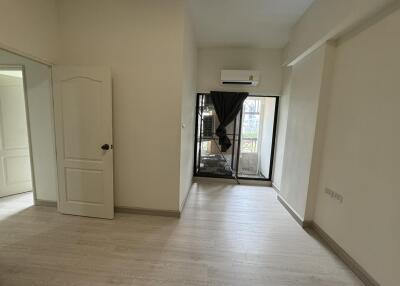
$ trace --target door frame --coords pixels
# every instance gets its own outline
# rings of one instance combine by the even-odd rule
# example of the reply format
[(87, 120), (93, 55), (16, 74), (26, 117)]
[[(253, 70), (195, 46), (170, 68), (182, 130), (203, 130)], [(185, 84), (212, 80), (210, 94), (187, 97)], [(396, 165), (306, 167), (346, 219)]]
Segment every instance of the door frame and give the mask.
[[(272, 181), (274, 162), (275, 156), (276, 142), (277, 132), (278, 122), (279, 104), (280, 96), (270, 95), (249, 94), (248, 98), (249, 97), (270, 98), (275, 98), (274, 118), (272, 134), (272, 142), (270, 150), (271, 156), (270, 154), (269, 173), (267, 174), (263, 174), (265, 177), (265, 179), (261, 179), (248, 177), (239, 177), (239, 179), (244, 180)], [(240, 149), (239, 147), (237, 156), (238, 158), (238, 166), (239, 164), (239, 159)], [(241, 112), (242, 110), (243, 112), (243, 106), (242, 108)], [(241, 135), (241, 131), (240, 129), (240, 133)]]
[[(239, 180), (260, 181), (265, 181), (269, 182), (272, 180), (274, 163), (276, 146), (279, 105), (280, 95), (274, 95), (254, 94), (250, 93), (249, 96), (250, 97), (275, 98), (276, 102), (275, 103), (273, 131), (272, 134), (271, 155), (270, 162), (269, 174), (263, 174), (268, 176), (264, 179), (265, 178), (238, 177)], [(205, 92), (201, 93), (197, 93), (196, 99), (195, 114), (194, 124), (195, 124), (194, 152), (193, 171), (193, 176), (196, 177), (217, 178), (228, 179), (234, 179), (234, 177), (230, 177), (218, 175), (200, 174), (197, 171), (198, 159), (197, 155), (198, 149), (197, 139), (200, 131), (198, 125), (198, 120), (200, 104), (200, 96), (205, 95), (210, 95), (210, 92)], [(237, 154), (236, 169), (238, 169), (239, 161), (240, 144), (241, 130), (242, 117), (243, 113), (243, 107), (240, 111), (239, 133)]]
[(4, 65), (0, 64), (0, 70), (21, 71), (22, 73), (22, 77), (24, 97), (25, 111), (25, 116), (27, 127), (28, 144), (29, 152), (29, 156), (31, 171), (32, 192), (33, 194), (34, 205), (36, 205), (37, 198), (36, 194), (35, 171), (34, 172), (33, 155), (31, 135), (30, 121), (29, 110), (28, 97), (26, 77), (25, 67), (26, 66), (17, 64), (15, 65), (8, 65), (10, 64)]

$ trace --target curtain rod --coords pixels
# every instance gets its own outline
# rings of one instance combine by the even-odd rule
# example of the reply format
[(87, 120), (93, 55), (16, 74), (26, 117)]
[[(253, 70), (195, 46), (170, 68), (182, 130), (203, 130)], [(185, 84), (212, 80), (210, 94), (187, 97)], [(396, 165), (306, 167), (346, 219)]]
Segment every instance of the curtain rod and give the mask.
[[(258, 97), (280, 97), (281, 95), (268, 94), (262, 93), (249, 93), (249, 96)], [(210, 91), (206, 92), (197, 92), (197, 94), (209, 95), (210, 93)]]

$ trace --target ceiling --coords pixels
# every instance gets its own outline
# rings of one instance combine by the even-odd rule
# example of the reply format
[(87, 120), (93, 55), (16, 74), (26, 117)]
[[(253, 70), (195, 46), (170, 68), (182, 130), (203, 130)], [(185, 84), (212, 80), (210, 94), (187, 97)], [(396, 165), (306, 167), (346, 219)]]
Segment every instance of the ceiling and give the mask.
[(197, 43), (201, 47), (246, 47), (269, 48), (283, 48), (288, 42), (291, 29), (314, 0), (189, 0), (189, 5), (191, 16), (193, 20)]

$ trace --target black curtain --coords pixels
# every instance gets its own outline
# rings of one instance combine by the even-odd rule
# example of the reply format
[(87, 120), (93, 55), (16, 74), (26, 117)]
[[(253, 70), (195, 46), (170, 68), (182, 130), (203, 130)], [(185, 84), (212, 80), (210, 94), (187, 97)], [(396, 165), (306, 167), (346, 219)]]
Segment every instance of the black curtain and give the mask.
[(226, 132), (226, 128), (236, 117), (242, 108), (243, 103), (249, 94), (244, 92), (229, 92), (211, 91), (211, 96), (215, 110), (219, 120), (220, 124), (216, 130), (216, 133), (219, 138), (219, 143), (221, 146), (221, 151), (226, 152), (230, 147), (232, 145), (228, 137)]

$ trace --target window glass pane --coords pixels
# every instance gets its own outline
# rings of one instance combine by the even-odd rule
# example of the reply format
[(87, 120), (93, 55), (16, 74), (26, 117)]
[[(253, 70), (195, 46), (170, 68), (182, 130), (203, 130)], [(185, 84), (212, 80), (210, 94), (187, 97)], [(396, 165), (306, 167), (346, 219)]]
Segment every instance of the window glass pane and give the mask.
[(258, 114), (244, 114), (242, 124), (242, 138), (244, 139), (251, 138), (255, 138), (255, 140), (258, 136), (259, 131), (260, 115)]
[(204, 154), (209, 154), (211, 151), (211, 146), (212, 142), (211, 140), (209, 141), (203, 141), (201, 144), (201, 151), (204, 152), (206, 153)]
[(257, 151), (257, 139), (243, 139), (242, 142), (241, 148), (241, 152), (246, 153), (256, 153)]
[(249, 98), (245, 100), (244, 105), (244, 113), (260, 113), (260, 100), (258, 99), (249, 99)]
[(257, 153), (258, 140), (260, 129), (260, 109), (261, 103), (260, 99), (247, 98), (244, 103), (244, 111), (242, 121), (242, 137), (241, 152), (248, 153)]

